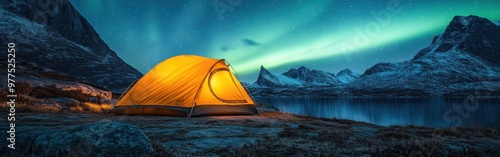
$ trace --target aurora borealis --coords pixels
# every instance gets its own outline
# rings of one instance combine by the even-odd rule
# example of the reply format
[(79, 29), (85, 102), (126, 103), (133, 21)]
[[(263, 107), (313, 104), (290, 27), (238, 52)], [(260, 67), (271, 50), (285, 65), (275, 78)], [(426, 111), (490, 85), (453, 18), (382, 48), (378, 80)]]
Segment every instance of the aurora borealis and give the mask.
[(237, 71), (242, 82), (254, 82), (261, 64), (273, 72), (282, 72), (301, 65), (311, 68), (336, 73), (340, 70), (348, 68), (356, 72), (361, 73), (378, 62), (396, 62), (410, 59), (421, 49), (429, 45), (435, 35), (442, 33), (447, 25), (455, 15), (477, 15), (495, 21), (500, 20), (500, 1), (496, 0), (471, 1), (435, 0), (423, 1), (401, 0), (371, 0), (367, 1), (357, 0), (353, 1), (341, 0), (147, 0), (143, 1), (123, 0), (90, 0), (86, 1), (70, 0), (76, 9), (88, 20), (107, 44), (125, 61), (143, 73), (147, 72), (158, 63), (173, 56), (183, 54), (193, 54), (216, 58), (225, 58)]

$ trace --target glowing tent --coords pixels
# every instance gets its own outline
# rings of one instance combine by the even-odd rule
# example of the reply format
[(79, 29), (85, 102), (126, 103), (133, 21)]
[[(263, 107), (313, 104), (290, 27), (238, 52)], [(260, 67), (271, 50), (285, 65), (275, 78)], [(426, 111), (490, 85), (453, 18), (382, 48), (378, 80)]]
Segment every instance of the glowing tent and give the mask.
[(160, 115), (183, 116), (224, 115), (241, 114), (257, 114), (258, 112), (252, 99), (230, 70), (228, 65), (224, 59), (214, 59), (191, 55), (179, 55), (166, 60), (157, 65), (139, 80), (135, 84), (117, 103), (109, 112), (119, 114), (147, 114)]

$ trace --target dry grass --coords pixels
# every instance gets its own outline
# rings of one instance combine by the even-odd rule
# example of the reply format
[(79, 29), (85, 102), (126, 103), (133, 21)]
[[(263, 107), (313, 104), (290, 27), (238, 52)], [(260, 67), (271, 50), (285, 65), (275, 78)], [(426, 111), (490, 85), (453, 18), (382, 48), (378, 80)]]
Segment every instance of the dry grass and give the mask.
[[(86, 103), (74, 104), (62, 104), (64, 105), (56, 104), (39, 104), (35, 105), (30, 103), (16, 103), (16, 104), (15, 108), (16, 112), (32, 113), (88, 113), (103, 114), (107, 112), (113, 105), (111, 104), (102, 104), (100, 105), (95, 103), (85, 102)], [(0, 110), (4, 111), (8, 111), (10, 110), (10, 106), (6, 105), (1, 105)], [(5, 102), (0, 102), (0, 103), (5, 104), (7, 103)]]
[[(58, 89), (55, 85), (51, 85), (46, 87), (33, 87), (28, 83), (24, 82), (20, 82), (16, 84), (17, 94), (18, 96), (16, 100), (16, 112), (39, 113), (97, 113), (95, 114), (106, 113), (113, 105), (111, 104), (103, 103), (102, 98), (98, 97), (93, 97), (89, 95), (85, 94), (78, 90), (74, 91), (65, 91)], [(3, 111), (9, 111), (10, 107), (6, 103), (7, 97), (5, 96), (9, 93), (4, 89), (0, 89), (0, 103), (5, 104), (6, 105), (0, 105), (0, 109)], [(54, 98), (65, 98), (69, 100), (61, 102), (51, 99)]]
[(84, 105), (81, 105), (83, 109), (83, 111), (87, 111), (93, 113), (104, 113), (108, 111), (112, 106), (112, 104), (101, 104), (101, 105), (94, 103), (85, 102), (85, 103), (82, 104)]
[(99, 104), (87, 102), (83, 103), (82, 103), (69, 107), (69, 112), (72, 113), (93, 113), (100, 114), (105, 113), (114, 105), (110, 104)]

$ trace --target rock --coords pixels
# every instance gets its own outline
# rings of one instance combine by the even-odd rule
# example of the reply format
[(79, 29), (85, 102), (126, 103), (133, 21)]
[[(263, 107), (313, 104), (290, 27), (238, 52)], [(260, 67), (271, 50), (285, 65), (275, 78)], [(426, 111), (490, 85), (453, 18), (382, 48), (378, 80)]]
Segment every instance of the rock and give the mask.
[(102, 89), (100, 89), (94, 86), (83, 83), (81, 83), (70, 81), (65, 81), (53, 79), (39, 78), (35, 78), (31, 77), (29, 78), (19, 78), (18, 81), (21, 82), (26, 82), (35, 88), (38, 87), (46, 87), (51, 85), (55, 85), (58, 89), (65, 91), (81, 91), (81, 93), (89, 95), (93, 97), (100, 97), (104, 99), (112, 99), (112, 93), (109, 91)]
[(280, 110), (275, 106), (272, 104), (267, 103), (260, 101), (255, 100), (256, 108), (258, 109), (259, 113), (270, 112), (276, 112)]
[(32, 149), (36, 156), (149, 156), (153, 155), (154, 151), (148, 138), (137, 126), (129, 124), (117, 122), (111, 122), (107, 123), (99, 123), (81, 126), (66, 130), (47, 132), (40, 135), (34, 140)]

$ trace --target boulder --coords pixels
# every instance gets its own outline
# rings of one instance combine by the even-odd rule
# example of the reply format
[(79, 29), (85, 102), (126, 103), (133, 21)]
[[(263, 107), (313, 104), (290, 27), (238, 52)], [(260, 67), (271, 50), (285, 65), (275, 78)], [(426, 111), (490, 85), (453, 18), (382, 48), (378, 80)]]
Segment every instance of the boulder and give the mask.
[(99, 123), (75, 127), (75, 128), (65, 130), (49, 132), (40, 135), (33, 141), (32, 152), (37, 156), (116, 156), (149, 156), (153, 155), (154, 151), (148, 138), (137, 126), (129, 124), (117, 122), (110, 122), (106, 123)]

